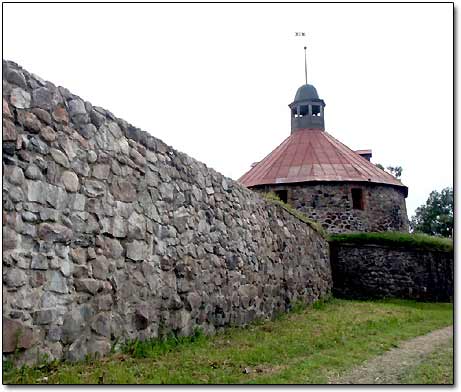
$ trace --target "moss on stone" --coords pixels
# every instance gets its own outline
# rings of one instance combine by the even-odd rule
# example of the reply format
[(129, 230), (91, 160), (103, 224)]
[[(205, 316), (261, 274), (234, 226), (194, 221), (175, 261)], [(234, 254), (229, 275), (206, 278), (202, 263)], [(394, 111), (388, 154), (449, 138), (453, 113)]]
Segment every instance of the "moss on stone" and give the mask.
[(280, 199), (278, 195), (273, 192), (263, 193), (265, 199), (270, 202), (276, 204), (280, 206), (288, 212), (303, 222), (307, 224), (324, 238), (328, 240), (328, 234), (324, 228), (317, 222), (307, 217), (307, 216), (290, 205), (284, 202)]
[(393, 247), (404, 247), (408, 248), (432, 250), (449, 252), (453, 252), (453, 242), (451, 239), (427, 235), (420, 233), (386, 232), (359, 232), (353, 233), (333, 234), (329, 236), (329, 243), (342, 243), (365, 244), (385, 245)]

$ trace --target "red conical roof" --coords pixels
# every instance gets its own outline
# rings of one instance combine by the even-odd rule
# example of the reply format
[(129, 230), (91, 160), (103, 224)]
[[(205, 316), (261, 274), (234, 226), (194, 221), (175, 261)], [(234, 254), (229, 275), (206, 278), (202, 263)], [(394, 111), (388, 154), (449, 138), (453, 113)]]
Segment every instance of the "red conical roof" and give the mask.
[(301, 129), (293, 133), (286, 139), (278, 147), (241, 177), (238, 181), (248, 187), (259, 185), (280, 184), (314, 181), (351, 181), (368, 182), (393, 185), (404, 188), (405, 196), (409, 190), (400, 181), (356, 153), (324, 131), (315, 129)]

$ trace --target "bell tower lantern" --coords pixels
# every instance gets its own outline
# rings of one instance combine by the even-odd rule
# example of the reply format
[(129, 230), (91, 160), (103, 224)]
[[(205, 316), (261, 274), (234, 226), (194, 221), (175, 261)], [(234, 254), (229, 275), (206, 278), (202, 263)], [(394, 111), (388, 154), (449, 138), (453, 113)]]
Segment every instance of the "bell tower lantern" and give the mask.
[(324, 119), (324, 112), (325, 102), (319, 98), (316, 88), (313, 85), (305, 84), (297, 90), (294, 101), (288, 106), (291, 110), (291, 133), (292, 133), (300, 129), (319, 129), (323, 131), (325, 130)]

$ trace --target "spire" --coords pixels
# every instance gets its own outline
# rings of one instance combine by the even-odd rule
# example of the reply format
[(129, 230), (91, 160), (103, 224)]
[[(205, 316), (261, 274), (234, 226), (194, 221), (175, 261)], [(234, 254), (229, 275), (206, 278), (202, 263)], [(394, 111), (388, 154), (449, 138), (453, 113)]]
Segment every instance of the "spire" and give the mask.
[[(305, 68), (305, 84), (298, 89), (294, 101), (289, 106), (291, 110), (291, 133), (301, 129), (311, 129), (324, 130), (324, 111), (325, 103), (319, 96), (315, 87), (307, 83), (307, 46), (304, 46)], [(304, 37), (307, 35), (303, 32), (298, 32), (294, 35)]]
[(305, 84), (307, 84), (307, 48), (308, 47), (304, 46), (305, 62)]
[[(307, 84), (307, 46), (304, 46), (305, 68), (305, 84)], [(301, 37), (305, 38), (306, 37), (306, 33), (304, 32), (295, 32), (295, 36), (297, 37)]]

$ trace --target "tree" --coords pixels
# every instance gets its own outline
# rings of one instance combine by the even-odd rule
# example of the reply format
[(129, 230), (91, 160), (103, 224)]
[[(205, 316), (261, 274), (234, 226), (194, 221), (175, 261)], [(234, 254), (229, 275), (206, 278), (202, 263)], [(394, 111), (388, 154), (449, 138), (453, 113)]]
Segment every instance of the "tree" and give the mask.
[(389, 166), (385, 169), (383, 165), (379, 163), (376, 163), (375, 166), (376, 166), (381, 169), (381, 170), (386, 171), (398, 179), (401, 177), (403, 170), (404, 169), (400, 166)]
[(394, 166), (388, 166), (387, 169), (388, 172), (398, 179), (400, 178), (402, 173), (403, 169), (401, 166), (397, 166), (393, 167)]
[(415, 216), (411, 218), (410, 226), (413, 232), (420, 232), (432, 235), (447, 237), (452, 237), (454, 224), (453, 203), (453, 188), (448, 187), (439, 192), (435, 190), (430, 193), (425, 205), (422, 205), (416, 209)]

